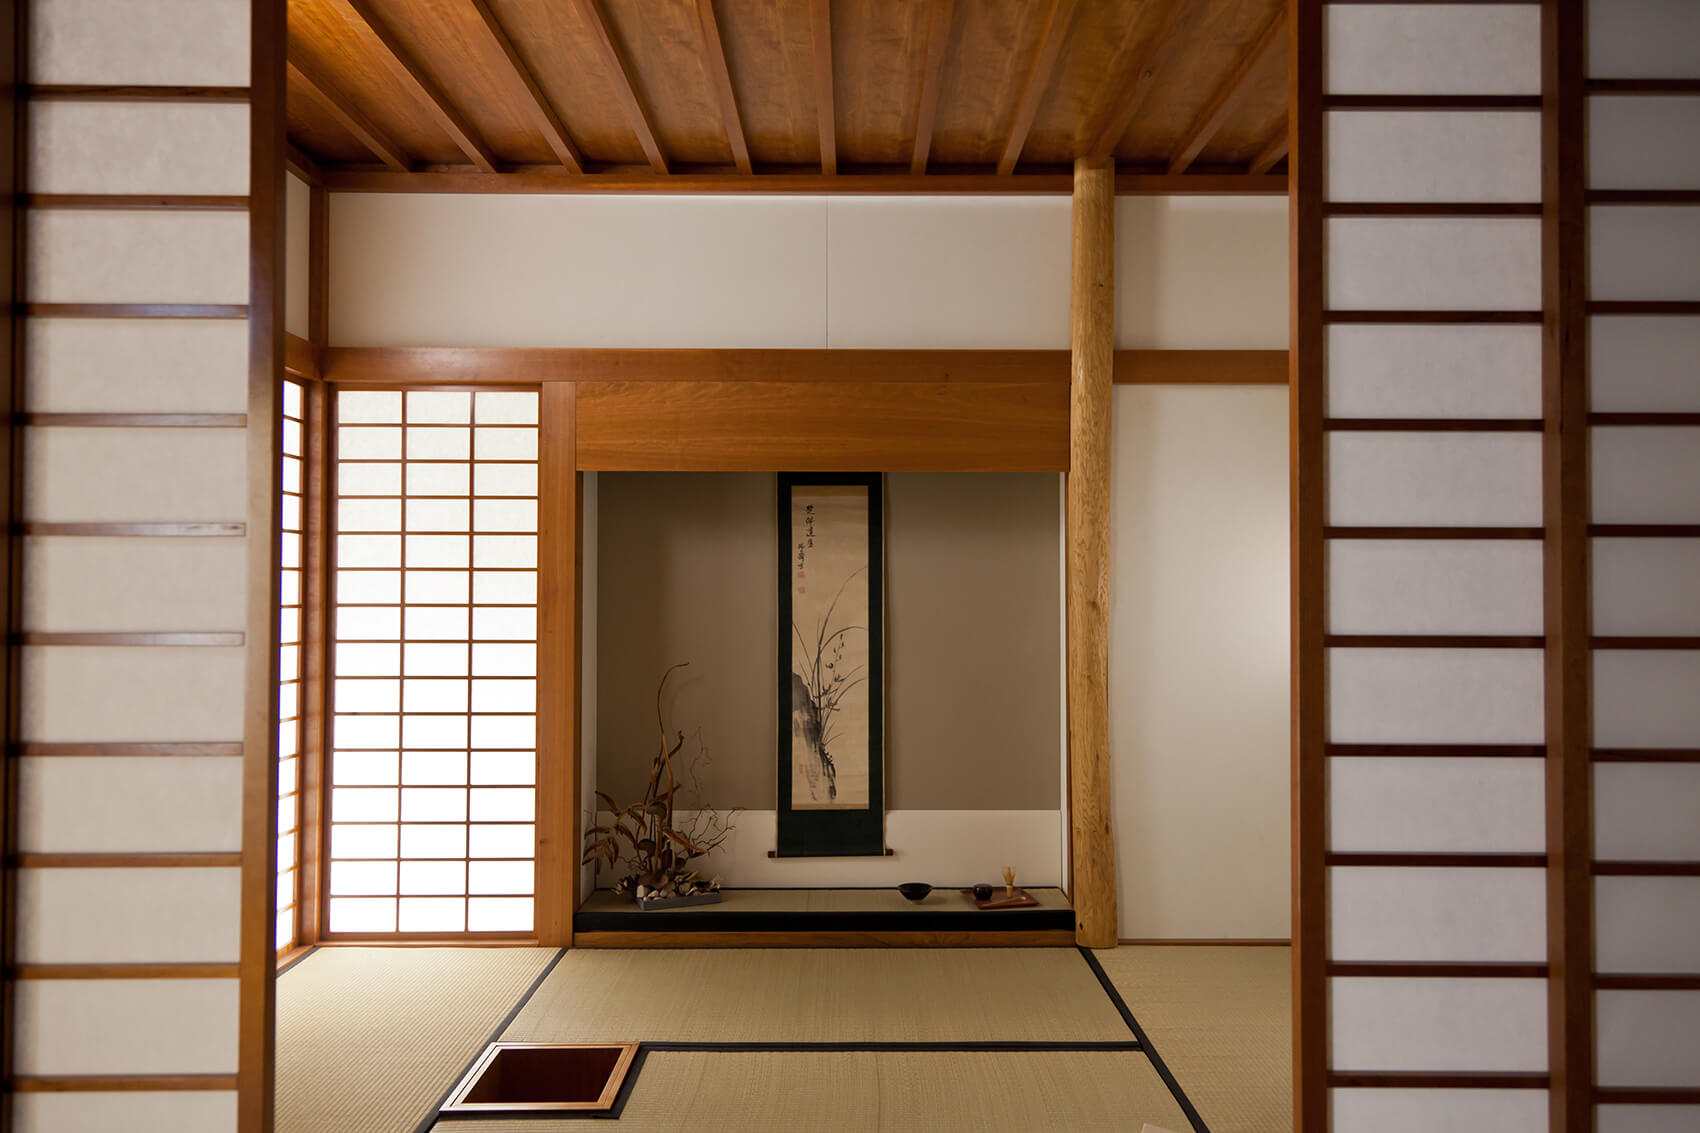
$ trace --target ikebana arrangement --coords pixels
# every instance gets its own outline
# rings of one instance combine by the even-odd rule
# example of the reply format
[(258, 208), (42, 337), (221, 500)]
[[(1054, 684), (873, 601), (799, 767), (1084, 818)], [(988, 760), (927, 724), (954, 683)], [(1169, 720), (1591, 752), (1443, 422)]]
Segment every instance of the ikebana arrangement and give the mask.
[[(656, 709), (660, 740), (642, 799), (623, 807), (602, 791), (595, 792), (607, 815), (592, 813), (586, 829), (582, 862), (595, 864), (598, 876), (603, 867), (626, 870), (612, 886), (615, 893), (631, 893), (641, 908), (651, 908), (719, 902), (721, 880), (690, 866), (691, 861), (703, 858), (725, 842), (741, 809), (718, 813), (701, 801), (697, 768), (708, 760), (699, 732), (694, 752), (681, 759), (687, 739), (680, 729), (670, 742), (663, 709), (664, 690), (672, 673), (690, 664), (686, 661), (667, 668), (657, 688)], [(698, 805), (686, 811), (676, 804), (688, 793)]]

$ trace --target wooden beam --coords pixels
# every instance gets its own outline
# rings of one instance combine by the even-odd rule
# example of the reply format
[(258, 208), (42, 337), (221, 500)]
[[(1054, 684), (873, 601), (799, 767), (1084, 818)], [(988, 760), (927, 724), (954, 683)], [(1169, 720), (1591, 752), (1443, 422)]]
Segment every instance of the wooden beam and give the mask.
[(821, 169), (824, 175), (831, 176), (837, 172), (834, 76), (830, 0), (810, 0), (811, 24), (814, 53), (813, 66)]
[(997, 167), (999, 175), (1010, 175), (1015, 168), (1041, 101), (1049, 85), (1052, 72), (1079, 0), (1052, 0), (1039, 47), (1029, 71), (1011, 128)]
[(1077, 943), (1086, 948), (1113, 948), (1119, 937), (1108, 723), (1108, 649), (1111, 435), (1111, 386), (1114, 346), (1114, 275), (1115, 253), (1113, 166), (1081, 159), (1076, 164), (1070, 315), (1071, 362), (1067, 496), (1067, 713), (1070, 754), (1070, 818)]
[(288, 75), (316, 102), (363, 145), (395, 172), (408, 172), (411, 168), (411, 160), (401, 148), (354, 106), (350, 100), (325, 77), (305, 69), (295, 59), (287, 62)]
[(668, 174), (668, 166), (656, 139), (653, 127), (638, 95), (635, 80), (627, 63), (618, 47), (596, 0), (577, 0), (578, 9), (590, 26), (614, 94), (625, 110), (633, 131), (652, 169), (659, 174)]
[(1111, 114), (1088, 155), (1094, 161), (1102, 161), (1109, 158), (1155, 86), (1156, 78), (1167, 60), (1177, 26), (1176, 17), (1182, 5), (1180, 0), (1164, 0), (1165, 4), (1157, 30), (1144, 48), (1125, 88), (1116, 95)]
[(713, 0), (695, 0), (702, 36), (704, 66), (717, 97), (729, 147), (736, 167), (741, 174), (750, 175), (752, 167), (725, 53), (713, 8)]
[(1247, 89), (1247, 80), (1277, 44), (1282, 41), (1287, 29), (1286, 11), (1282, 8), (1241, 59), (1234, 71), (1186, 132), (1169, 164), (1168, 173), (1182, 174), (1215, 136)]
[(572, 919), (578, 905), (579, 859), (576, 818), (581, 790), (579, 713), (581, 616), (579, 571), (582, 495), (576, 451), (576, 385), (558, 384), (545, 387), (541, 393), (540, 512), (548, 520), (540, 526), (538, 705), (539, 752), (537, 788), (535, 929), (539, 945), (562, 947), (572, 944)]
[(927, 54), (917, 115), (916, 133), (910, 171), (914, 175), (925, 174), (936, 120), (943, 66), (951, 37), (955, 0), (932, 0)]
[(287, 142), (286, 165), (288, 170), (294, 173), (311, 187), (322, 186), (325, 182), (326, 174), (318, 162), (292, 142)]
[(508, 62), (510, 75), (524, 91), (526, 108), (547, 144), (564, 166), (573, 173), (583, 172), (583, 160), (555, 111), (488, 4), (487, 0), (469, 0), (490, 37), (494, 40)]
[(471, 162), (485, 173), (496, 172), (496, 159), (474, 129), (449, 103), (446, 98), (375, 12), (369, 0), (342, 0), (360, 23), (364, 24), (381, 47), (380, 57), (391, 72), (450, 137)]
[(1290, 144), (1290, 132), (1285, 122), (1279, 131), (1251, 162), (1246, 173), (1254, 176), (1266, 174), (1279, 162), (1288, 155)]
[(320, 378), (317, 351), (312, 342), (289, 332), (285, 337), (284, 372), (304, 380), (315, 381)]
[[(1064, 172), (1024, 172), (1011, 175), (935, 172), (920, 176), (906, 172), (843, 170), (835, 174), (780, 172), (744, 175), (730, 169), (723, 173), (679, 173), (666, 176), (625, 171), (575, 175), (560, 171), (513, 171), (494, 176), (471, 172), (411, 172), (326, 171), (325, 186), (333, 192), (375, 192), (577, 194), (618, 193), (709, 193), (933, 195), (1062, 195), (1071, 192), (1072, 176)], [(1117, 195), (1286, 195), (1288, 182), (1285, 175), (1122, 173), (1114, 178)]]

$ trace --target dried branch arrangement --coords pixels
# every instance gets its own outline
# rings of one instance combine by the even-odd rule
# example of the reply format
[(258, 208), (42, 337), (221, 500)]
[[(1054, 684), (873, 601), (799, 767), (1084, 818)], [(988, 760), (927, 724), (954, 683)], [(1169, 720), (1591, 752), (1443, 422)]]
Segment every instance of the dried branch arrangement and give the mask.
[[(595, 792), (606, 812), (606, 825), (601, 814), (590, 814), (585, 836), (583, 863), (595, 863), (598, 878), (603, 867), (624, 871), (613, 886), (614, 893), (631, 893), (640, 901), (685, 897), (718, 891), (720, 880), (690, 866), (691, 861), (703, 858), (725, 842), (741, 809), (719, 812), (702, 803), (698, 767), (709, 761), (698, 731), (694, 752), (681, 758), (687, 743), (682, 729), (670, 741), (663, 710), (664, 691), (673, 672), (688, 665), (687, 661), (670, 667), (663, 675), (656, 693), (656, 713), (660, 740), (643, 799), (623, 807), (602, 791)], [(683, 813), (675, 804), (686, 795), (693, 796), (699, 805)]]

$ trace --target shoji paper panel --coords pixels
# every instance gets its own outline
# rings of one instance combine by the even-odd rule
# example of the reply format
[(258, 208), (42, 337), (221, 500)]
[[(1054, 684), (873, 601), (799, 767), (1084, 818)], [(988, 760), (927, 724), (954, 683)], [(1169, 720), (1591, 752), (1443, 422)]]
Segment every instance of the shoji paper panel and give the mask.
[(200, 103), (48, 101), (31, 103), (29, 130), (32, 192), (42, 193), (167, 194), (248, 195), (248, 171), (249, 109), (241, 103)]
[(1588, 5), (1587, 65), (1590, 78), (1667, 78), (1700, 77), (1700, 8), (1690, 0), (1598, 0)]
[(1602, 747), (1700, 747), (1700, 651), (1613, 651), (1599, 650), (1594, 653), (1595, 743)]
[(1700, 427), (1599, 427), (1592, 430), (1591, 460), (1593, 520), (1599, 524), (1700, 523)]
[(1690, 1133), (1700, 1126), (1700, 1106), (1607, 1105), (1598, 1107), (1596, 1133)]
[(1383, 218), (1351, 217), (1326, 221), (1328, 254), (1327, 301), (1332, 309), (1531, 310), (1540, 308), (1540, 221), (1520, 218)]
[(1526, 4), (1338, 4), (1325, 7), (1325, 92), (1339, 94), (1532, 94), (1540, 91), (1539, 9)]
[(61, 646), (21, 649), (21, 739), (42, 742), (103, 741), (222, 742), (242, 737), (243, 650), (239, 647), (129, 647)]
[(18, 1133), (225, 1133), (236, 1126), (236, 1093), (227, 1091), (161, 1092), (55, 1093), (30, 1093), (14, 1096), (13, 1117)]
[(1545, 960), (1545, 871), (1534, 869), (1499, 869), (1353, 868), (1330, 869), (1330, 956), (1337, 961), (1526, 962)]
[(1590, 188), (1635, 190), (1700, 188), (1700, 97), (1618, 97), (1602, 95), (1588, 99), (1589, 181)]
[(26, 324), (25, 362), (28, 410), (36, 412), (244, 412), (246, 408), (247, 325), (241, 320), (31, 319)]
[(1592, 575), (1594, 632), (1601, 635), (1618, 636), (1700, 635), (1700, 539), (1628, 539), (1598, 538), (1593, 541)]
[(1539, 326), (1467, 326), (1331, 325), (1326, 330), (1329, 364), (1328, 415), (1332, 417), (1450, 417), (1531, 418), (1541, 415), (1541, 336)]
[(1340, 1070), (1433, 1071), (1543, 1071), (1547, 1067), (1546, 982), (1537, 980), (1457, 978), (1351, 978), (1331, 979), (1331, 1065)]
[(1542, 653), (1532, 649), (1434, 649), (1336, 648), (1328, 650), (1330, 697), (1329, 735), (1335, 743), (1538, 743), (1544, 734)]
[(32, 211), (27, 222), (27, 291), (32, 302), (93, 303), (184, 303), (245, 304), (248, 290), (247, 244), (248, 224), (246, 212), (48, 210)]
[(1589, 319), (1590, 381), (1591, 409), (1602, 412), (1700, 412), (1700, 383), (1693, 379), (1700, 362), (1700, 317), (1599, 316)]
[(22, 1075), (145, 1074), (227, 1074), (236, 1071), (238, 983), (234, 980), (24, 980), (16, 986), (15, 1072)]
[(241, 631), (244, 619), (245, 549), (238, 540), (219, 538), (121, 538), (34, 536), (24, 539), (22, 630), (45, 632), (147, 632), (166, 624), (178, 630)]
[(1547, 1094), (1540, 1090), (1517, 1090), (1336, 1089), (1331, 1091), (1332, 1133), (1433, 1133), (1437, 1130), (1480, 1131), (1498, 1133), (1548, 1133)]
[(1336, 539), (1328, 547), (1329, 598), (1328, 631), (1340, 634), (1540, 634), (1543, 629), (1541, 544), (1533, 541), (1395, 541)]
[(1540, 115), (1525, 111), (1333, 111), (1325, 116), (1329, 155), (1326, 192), (1333, 201), (1373, 201), (1526, 202), (1540, 200)]
[(39, 83), (83, 83), (239, 86), (248, 84), (250, 18), (248, 0), (35, 0), (32, 6), (29, 53), (32, 81)]
[(198, 962), (236, 962), (239, 952), (239, 870), (233, 868), (141, 869), (26, 869), (18, 872), (18, 958), (21, 963)]
[(24, 852), (235, 852), (241, 848), (241, 762), (239, 757), (95, 757), (61, 758), (22, 758), (19, 771), (19, 849)]
[(1596, 970), (1610, 973), (1691, 973), (1700, 950), (1700, 878), (1606, 876), (1595, 879), (1595, 912)]
[(1594, 767), (1595, 857), (1604, 860), (1649, 860), (1700, 861), (1700, 764), (1608, 763)]
[(1596, 1028), (1598, 1080), (1602, 1087), (1700, 1087), (1700, 991), (1603, 991), (1596, 994)]
[(26, 436), (24, 514), (28, 522), (136, 522), (191, 521), (238, 522), (245, 517), (245, 482), (231, 473), (241, 469), (247, 442), (245, 432), (236, 429), (54, 428), (31, 428)]
[(1329, 522), (1336, 525), (1405, 526), (1539, 526), (1541, 522), (1541, 438), (1533, 434), (1336, 433), (1329, 436)]
[(1329, 762), (1329, 849), (1339, 852), (1539, 852), (1545, 848), (1545, 772), (1539, 760), (1521, 758), (1335, 757)]
[(1588, 212), (1590, 295), (1593, 300), (1641, 300), (1664, 301), (1700, 300), (1700, 206), (1642, 205), (1634, 206), (1592, 206)]

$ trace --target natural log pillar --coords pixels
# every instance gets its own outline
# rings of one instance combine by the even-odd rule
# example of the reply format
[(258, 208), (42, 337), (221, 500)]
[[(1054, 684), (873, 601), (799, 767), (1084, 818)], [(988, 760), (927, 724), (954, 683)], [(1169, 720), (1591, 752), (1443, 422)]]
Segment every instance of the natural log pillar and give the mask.
[(1073, 891), (1078, 945), (1095, 948), (1114, 947), (1118, 936), (1117, 887), (1110, 789), (1107, 652), (1109, 593), (1111, 430), (1111, 387), (1114, 352), (1114, 160), (1095, 165), (1082, 158), (1075, 163), (1073, 202), (1073, 262), (1070, 316), (1071, 351), (1070, 458), (1067, 486), (1067, 672), (1072, 834)]

